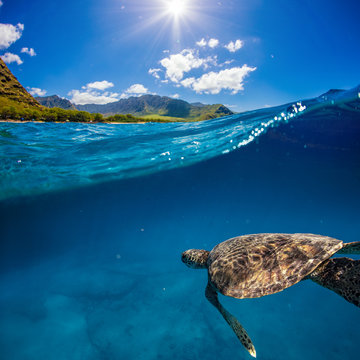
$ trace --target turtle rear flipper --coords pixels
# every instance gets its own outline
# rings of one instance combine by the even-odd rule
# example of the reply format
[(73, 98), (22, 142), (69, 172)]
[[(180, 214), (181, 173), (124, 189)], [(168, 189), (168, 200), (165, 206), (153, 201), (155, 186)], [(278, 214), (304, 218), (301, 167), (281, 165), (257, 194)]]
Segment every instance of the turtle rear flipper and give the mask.
[(356, 241), (356, 242), (347, 243), (343, 243), (343, 247), (336, 253), (341, 254), (360, 254), (360, 241)]
[(217, 293), (208, 282), (205, 293), (206, 297), (210, 303), (216, 307), (221, 314), (232, 329), (242, 344), (247, 350), (250, 354), (252, 356), (256, 358), (256, 351), (254, 346), (249, 336), (246, 331), (236, 318), (223, 307), (219, 301)]
[(348, 258), (333, 258), (326, 261), (322, 264), (312, 273), (307, 277), (315, 282), (335, 292), (351, 303), (359, 307), (360, 307), (360, 260), (355, 260)]

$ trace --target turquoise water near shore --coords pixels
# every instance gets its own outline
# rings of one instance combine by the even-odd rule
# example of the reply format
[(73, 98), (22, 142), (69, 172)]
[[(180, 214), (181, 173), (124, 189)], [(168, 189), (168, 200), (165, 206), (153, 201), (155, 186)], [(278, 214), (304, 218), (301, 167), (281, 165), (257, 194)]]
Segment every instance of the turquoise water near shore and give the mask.
[[(0, 124), (1, 133), (0, 272), (0, 337), (1, 359), (209, 359), (250, 358), (225, 322), (205, 298), (206, 271), (188, 269), (180, 261), (181, 252), (189, 247), (210, 249), (218, 243), (236, 235), (264, 232), (311, 232), (335, 237), (347, 242), (359, 240), (360, 166), (360, 103), (357, 88), (348, 92), (328, 94), (322, 97), (283, 106), (197, 124), (158, 124), (125, 126), (69, 124)], [(221, 301), (243, 324), (254, 342), (259, 359), (358, 359), (358, 334), (360, 310), (337, 295), (309, 281), (304, 281), (280, 293), (262, 298), (241, 300), (221, 297)]]

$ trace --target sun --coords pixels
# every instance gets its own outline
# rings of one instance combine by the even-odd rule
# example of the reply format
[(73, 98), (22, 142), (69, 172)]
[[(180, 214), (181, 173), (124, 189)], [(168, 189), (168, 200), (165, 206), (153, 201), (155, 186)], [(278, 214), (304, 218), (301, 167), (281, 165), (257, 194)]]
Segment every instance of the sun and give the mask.
[(171, 14), (176, 17), (178, 17), (186, 13), (186, 1), (184, 0), (169, 0), (166, 5), (167, 7), (167, 12)]

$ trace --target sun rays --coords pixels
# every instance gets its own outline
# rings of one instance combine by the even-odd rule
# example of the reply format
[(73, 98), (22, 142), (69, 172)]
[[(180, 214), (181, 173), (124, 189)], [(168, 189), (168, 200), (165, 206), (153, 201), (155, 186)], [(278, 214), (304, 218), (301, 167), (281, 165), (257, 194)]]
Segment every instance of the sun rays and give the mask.
[(188, 7), (186, 6), (188, 5), (186, 0), (169, 0), (165, 3), (167, 11), (167, 12), (175, 17), (185, 16), (187, 12)]
[(127, 37), (137, 36), (141, 33), (150, 32), (153, 34), (152, 43), (152, 48), (154, 48), (166, 38), (171, 39), (171, 42), (175, 48), (183, 37), (185, 33), (188, 35), (192, 28), (202, 18), (202, 11), (196, 2), (188, 0), (156, 0), (151, 2), (140, 0), (133, 0), (132, 5), (127, 11), (132, 14), (137, 14), (138, 20), (136, 24), (127, 34)]
[[(128, 27), (125, 34), (121, 25), (118, 30), (118, 35), (115, 35), (115, 41), (119, 42), (130, 41), (136, 39), (140, 36), (144, 36), (151, 45), (147, 49), (143, 56), (148, 58), (157, 53), (162, 46), (172, 52), (181, 51), (189, 39), (194, 43), (207, 34), (212, 32), (212, 28), (219, 22), (213, 14), (218, 12), (219, 5), (207, 3), (206, 0), (154, 0), (150, 1), (146, 0), (129, 0), (129, 4), (124, 7), (119, 5), (117, 13), (123, 16), (125, 13), (134, 20), (132, 25)], [(151, 33), (151, 39), (147, 38)], [(165, 46), (159, 44), (166, 44)]]

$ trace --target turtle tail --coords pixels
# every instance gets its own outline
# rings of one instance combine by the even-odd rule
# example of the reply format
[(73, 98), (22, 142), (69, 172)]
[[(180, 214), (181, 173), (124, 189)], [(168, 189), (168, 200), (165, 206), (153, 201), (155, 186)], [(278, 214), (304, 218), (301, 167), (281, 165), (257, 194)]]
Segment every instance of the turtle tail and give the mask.
[(335, 292), (354, 305), (360, 307), (360, 260), (355, 260), (343, 257), (345, 258), (333, 258), (326, 261), (313, 271), (308, 277), (309, 278), (320, 285)]

